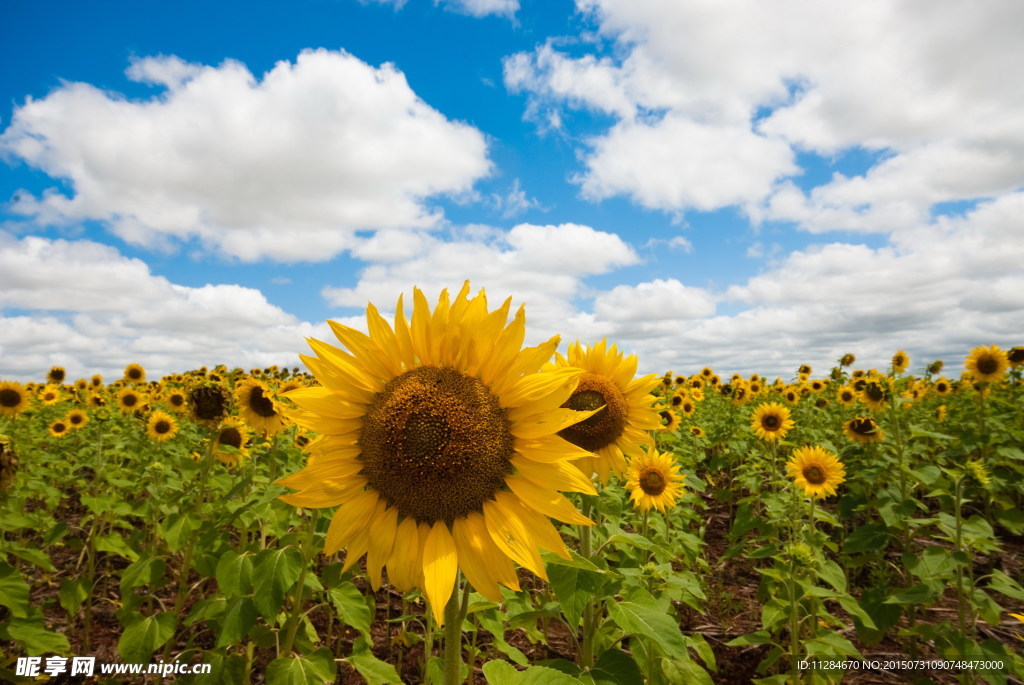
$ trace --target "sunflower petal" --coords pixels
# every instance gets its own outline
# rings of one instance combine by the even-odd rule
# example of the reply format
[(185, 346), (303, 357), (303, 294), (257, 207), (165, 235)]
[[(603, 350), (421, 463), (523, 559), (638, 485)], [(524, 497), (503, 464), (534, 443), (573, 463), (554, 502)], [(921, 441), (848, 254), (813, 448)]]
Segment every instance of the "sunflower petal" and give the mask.
[(510, 558), (546, 581), (547, 575), (542, 561), (521, 514), (521, 507), (515, 502), (509, 500), (515, 497), (509, 493), (499, 491), (494, 499), (484, 503), (484, 518), (488, 532), (496, 546)]
[(423, 560), (424, 592), (432, 608), (432, 612), (439, 627), (443, 624), (445, 607), (453, 591), (458, 570), (458, 556), (456, 546), (445, 522), (439, 520), (431, 528), (424, 545)]
[(359, 493), (337, 510), (328, 529), (325, 541), (325, 554), (331, 554), (348, 545), (360, 532), (364, 533), (369, 524), (377, 503), (378, 495), (375, 490), (366, 490)]
[(580, 513), (571, 502), (562, 495), (554, 491), (538, 485), (529, 479), (516, 475), (506, 476), (505, 483), (520, 500), (525, 505), (544, 515), (566, 523), (585, 525), (593, 525), (593, 521)]

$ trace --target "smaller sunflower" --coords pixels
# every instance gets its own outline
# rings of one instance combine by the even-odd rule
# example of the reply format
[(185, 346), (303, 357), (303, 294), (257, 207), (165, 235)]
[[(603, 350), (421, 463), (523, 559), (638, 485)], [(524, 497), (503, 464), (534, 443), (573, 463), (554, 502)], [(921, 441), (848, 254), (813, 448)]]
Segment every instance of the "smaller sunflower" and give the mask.
[(29, 407), (29, 394), (20, 383), (9, 381), (0, 381), (0, 415), (11, 416), (15, 416)]
[(62, 398), (62, 393), (59, 386), (51, 384), (44, 387), (39, 393), (38, 398), (43, 405), (50, 406), (58, 403)]
[(184, 413), (187, 409), (187, 395), (182, 389), (170, 389), (165, 395), (164, 400), (171, 410), (177, 413)]
[(1010, 367), (1017, 368), (1024, 365), (1024, 347), (1020, 346), (1015, 346), (1008, 351), (1007, 356)]
[(129, 413), (141, 409), (145, 404), (145, 399), (143, 395), (134, 389), (127, 387), (123, 387), (118, 391), (116, 399), (119, 410), (123, 413)]
[(783, 396), (784, 400), (789, 404), (794, 405), (799, 402), (800, 396), (799, 390), (793, 387), (789, 387), (784, 391)]
[(694, 425), (690, 427), (691, 436), (692, 434), (696, 438), (700, 439), (705, 437), (705, 433), (701, 427)]
[(928, 375), (935, 375), (941, 372), (944, 367), (944, 362), (940, 360), (937, 360), (928, 365), (926, 371)]
[(103, 387), (103, 379), (101, 374), (95, 374), (90, 377), (89, 383), (90, 387), (94, 389), (98, 389)]
[(935, 415), (937, 422), (942, 423), (944, 422), (947, 416), (947, 405), (941, 405), (935, 410)]
[(688, 417), (693, 415), (696, 410), (696, 404), (693, 399), (686, 396), (677, 408), (680, 414)]
[(172, 415), (160, 410), (156, 410), (150, 415), (147, 421), (146, 435), (152, 440), (158, 442), (164, 442), (169, 440), (175, 436), (179, 430), (179, 426), (176, 419)]
[(794, 427), (795, 423), (790, 417), (790, 410), (779, 403), (771, 402), (757, 407), (753, 414), (750, 426), (758, 438), (767, 441), (772, 441), (784, 438), (788, 431)]
[(821, 498), (836, 494), (836, 487), (845, 481), (845, 467), (836, 455), (817, 446), (806, 446), (794, 450), (789, 461), (786, 465), (790, 476), (798, 487), (802, 488), (806, 497)]
[(843, 385), (837, 392), (836, 399), (839, 404), (846, 407), (854, 405), (858, 398), (858, 394), (850, 385)]
[(144, 383), (146, 380), (146, 371), (142, 365), (135, 363), (131, 363), (126, 366), (123, 373), (123, 381), (127, 383)]
[(966, 359), (966, 368), (972, 374), (975, 381), (982, 382), (994, 382), (1002, 379), (1010, 365), (1007, 353), (997, 346), (980, 346), (973, 349), (971, 353)]
[(72, 409), (67, 414), (64, 419), (71, 429), (82, 428), (89, 422), (89, 416), (83, 411), (79, 409)]
[(66, 372), (64, 368), (59, 366), (54, 366), (47, 372), (47, 382), (51, 384), (62, 384), (66, 377)]
[[(249, 452), (246, 445), (249, 435), (244, 423), (239, 417), (229, 417), (222, 424), (213, 445), (213, 456), (226, 466), (234, 467), (240, 464), (243, 459), (248, 458)], [(223, 448), (226, 446), (234, 449), (230, 451)]]
[(658, 412), (662, 424), (660, 428), (661, 431), (670, 432), (675, 431), (679, 427), (681, 420), (679, 415), (670, 409), (665, 409)]
[(204, 384), (196, 387), (191, 390), (188, 398), (193, 418), (199, 423), (205, 426), (216, 427), (226, 415), (229, 409), (227, 392), (218, 384)]
[(812, 366), (804, 364), (798, 368), (797, 374), (800, 376), (809, 376), (812, 372)]
[(856, 359), (855, 355), (851, 353), (845, 353), (840, 359), (838, 364), (842, 367), (848, 367), (855, 363)]
[(859, 443), (872, 443), (881, 441), (884, 437), (884, 433), (877, 422), (872, 417), (862, 417), (858, 416), (844, 423), (843, 427), (846, 435), (851, 441)]
[(235, 396), (238, 407), (239, 414), (251, 428), (265, 435), (272, 436), (281, 431), (286, 425), (286, 420), (282, 415), (272, 393), (264, 382), (250, 377), (239, 383), (235, 389)]
[(940, 396), (947, 396), (951, 394), (953, 390), (953, 386), (951, 382), (943, 376), (935, 381), (932, 387), (935, 393)]
[(70, 428), (67, 422), (63, 420), (55, 420), (49, 426), (49, 434), (54, 437), (60, 438), (65, 436), (69, 432)]
[(899, 349), (893, 356), (891, 361), (894, 374), (901, 374), (908, 368), (910, 361), (909, 357), (905, 351)]
[(682, 492), (685, 476), (679, 473), (679, 468), (671, 453), (660, 453), (655, 450), (646, 450), (631, 459), (625, 486), (630, 493), (630, 498), (635, 508), (643, 512), (655, 508), (662, 512), (675, 505)]
[(88, 405), (92, 408), (97, 409), (106, 405), (107, 401), (105, 397), (101, 394), (97, 392), (92, 392), (89, 396), (87, 401)]
[(869, 409), (876, 410), (880, 409), (886, 405), (888, 393), (881, 383), (876, 381), (868, 381), (864, 386), (860, 394), (860, 399)]

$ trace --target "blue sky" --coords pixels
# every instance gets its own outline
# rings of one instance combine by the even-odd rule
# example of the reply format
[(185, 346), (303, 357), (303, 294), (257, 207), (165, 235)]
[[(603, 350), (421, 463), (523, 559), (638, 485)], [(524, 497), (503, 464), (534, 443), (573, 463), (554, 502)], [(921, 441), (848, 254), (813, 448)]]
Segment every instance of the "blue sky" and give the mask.
[(53, 363), (65, 366), (73, 378), (98, 372), (115, 376), (131, 361), (160, 374), (219, 363), (246, 367), (295, 363), (306, 336), (327, 337), (326, 318), (357, 325), (368, 300), (387, 312), (415, 284), (433, 294), (468, 278), (498, 302), (508, 296), (526, 305), (530, 339), (611, 340), (638, 354), (644, 370), (688, 372), (709, 364), (722, 371), (790, 376), (801, 362), (824, 370), (847, 351), (867, 366), (883, 366), (898, 348), (909, 352), (916, 368), (938, 358), (958, 369), (972, 347), (983, 344), (1018, 345), (1023, 327), (1024, 95), (1011, 75), (1024, 72), (1024, 8), (1013, 0), (865, 4), (840, 10), (797, 0), (718, 2), (635, 0), (518, 1), (514, 0), (321, 0), (301, 3), (8, 3), (1, 38), (0, 98), (0, 378), (39, 379)]

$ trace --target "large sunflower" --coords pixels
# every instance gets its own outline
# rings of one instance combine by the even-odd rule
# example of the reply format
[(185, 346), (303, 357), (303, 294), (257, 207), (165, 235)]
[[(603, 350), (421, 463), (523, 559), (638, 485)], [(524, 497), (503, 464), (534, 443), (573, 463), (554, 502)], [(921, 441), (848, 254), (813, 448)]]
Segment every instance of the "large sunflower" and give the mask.
[(648, 511), (654, 507), (662, 512), (675, 505), (682, 492), (685, 475), (679, 473), (679, 467), (671, 453), (660, 453), (655, 450), (644, 450), (638, 455), (631, 458), (625, 486), (630, 493), (630, 498), (635, 508), (641, 511)]
[(622, 475), (627, 469), (626, 456), (641, 454), (643, 444), (650, 442), (649, 430), (659, 430), (662, 426), (657, 411), (651, 407), (655, 398), (650, 394), (658, 384), (658, 376), (653, 374), (634, 379), (639, 361), (636, 355), (625, 356), (614, 344), (608, 346), (606, 339), (592, 346), (585, 347), (578, 342), (569, 345), (567, 356), (557, 355), (556, 368), (578, 368), (584, 371), (574, 392), (562, 406), (571, 409), (585, 411), (598, 411), (594, 415), (561, 431), (559, 435), (575, 445), (594, 453), (577, 462), (585, 474), (596, 473), (602, 483), (607, 482), (611, 474)]
[(280, 412), (278, 405), (267, 385), (260, 380), (250, 377), (240, 382), (235, 388), (235, 396), (240, 416), (245, 420), (249, 427), (260, 433), (271, 436), (281, 431), (286, 425), (285, 419)]
[(0, 381), (0, 415), (15, 416), (28, 408), (30, 402), (28, 393), (20, 383), (9, 381)]
[(1010, 365), (1007, 353), (996, 345), (975, 347), (966, 359), (966, 367), (971, 373), (976, 382), (990, 382), (1000, 380), (1005, 374)]
[(279, 482), (300, 491), (281, 498), (294, 506), (320, 508), (338, 506), (326, 536), (325, 553), (346, 549), (345, 569), (364, 556), (371, 586), (380, 587), (382, 567), (387, 567), (389, 581), (403, 591), (421, 587), (439, 623), (461, 567), (468, 582), (487, 599), (501, 601), (499, 583), (518, 591), (514, 561), (546, 579), (538, 547), (570, 557), (549, 517), (575, 524), (590, 524), (558, 490), (595, 493), (589, 479), (570, 462), (588, 454), (557, 434), (563, 429), (596, 413), (560, 408), (576, 389), (582, 371), (569, 367), (538, 372), (554, 352), (559, 338), (522, 350), (526, 319), (522, 307), (507, 326), (511, 298), (491, 313), (483, 290), (470, 299), (468, 282), (453, 300), (445, 289), (432, 313), (421, 290), (415, 289), (411, 323), (399, 298), (393, 328), (371, 303), (367, 309), (368, 335), (331, 321), (331, 327), (348, 352), (316, 340), (308, 340), (317, 357), (301, 357), (321, 385), (293, 390), (286, 396), (298, 406), (288, 416), (300, 426), (321, 435), (309, 444), (307, 467)]
[(784, 438), (788, 431), (794, 427), (795, 423), (790, 417), (790, 410), (777, 402), (770, 402), (758, 406), (752, 417), (750, 426), (758, 438), (769, 442)]
[(838, 459), (836, 455), (817, 446), (806, 446), (794, 450), (790, 460), (786, 465), (790, 476), (798, 487), (803, 489), (805, 496), (820, 498), (836, 494), (835, 487), (845, 481), (845, 472), (843, 464)]

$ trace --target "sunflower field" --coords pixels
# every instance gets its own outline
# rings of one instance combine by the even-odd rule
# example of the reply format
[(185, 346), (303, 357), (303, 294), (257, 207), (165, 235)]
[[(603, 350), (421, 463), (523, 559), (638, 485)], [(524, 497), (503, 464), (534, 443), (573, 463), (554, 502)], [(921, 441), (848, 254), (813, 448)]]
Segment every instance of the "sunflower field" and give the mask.
[(286, 684), (369, 683), (612, 685), (679, 683), (1024, 683), (1024, 348), (966, 350), (963, 368), (918, 363), (899, 350), (885, 369), (860, 369), (850, 353), (822, 372), (803, 365), (788, 378), (724, 375), (711, 368), (638, 376), (639, 360), (607, 341), (525, 345), (525, 312), (507, 300), (496, 306), (467, 285), (432, 304), (416, 289), (409, 317), (400, 298), (391, 322), (369, 305), (366, 333), (332, 322), (333, 342), (313, 340), (303, 368), (229, 369), (220, 365), (153, 379), (141, 365), (128, 363), (121, 379), (69, 379), (64, 368), (43, 369), (36, 384), (0, 379), (0, 678), (5, 682)]

